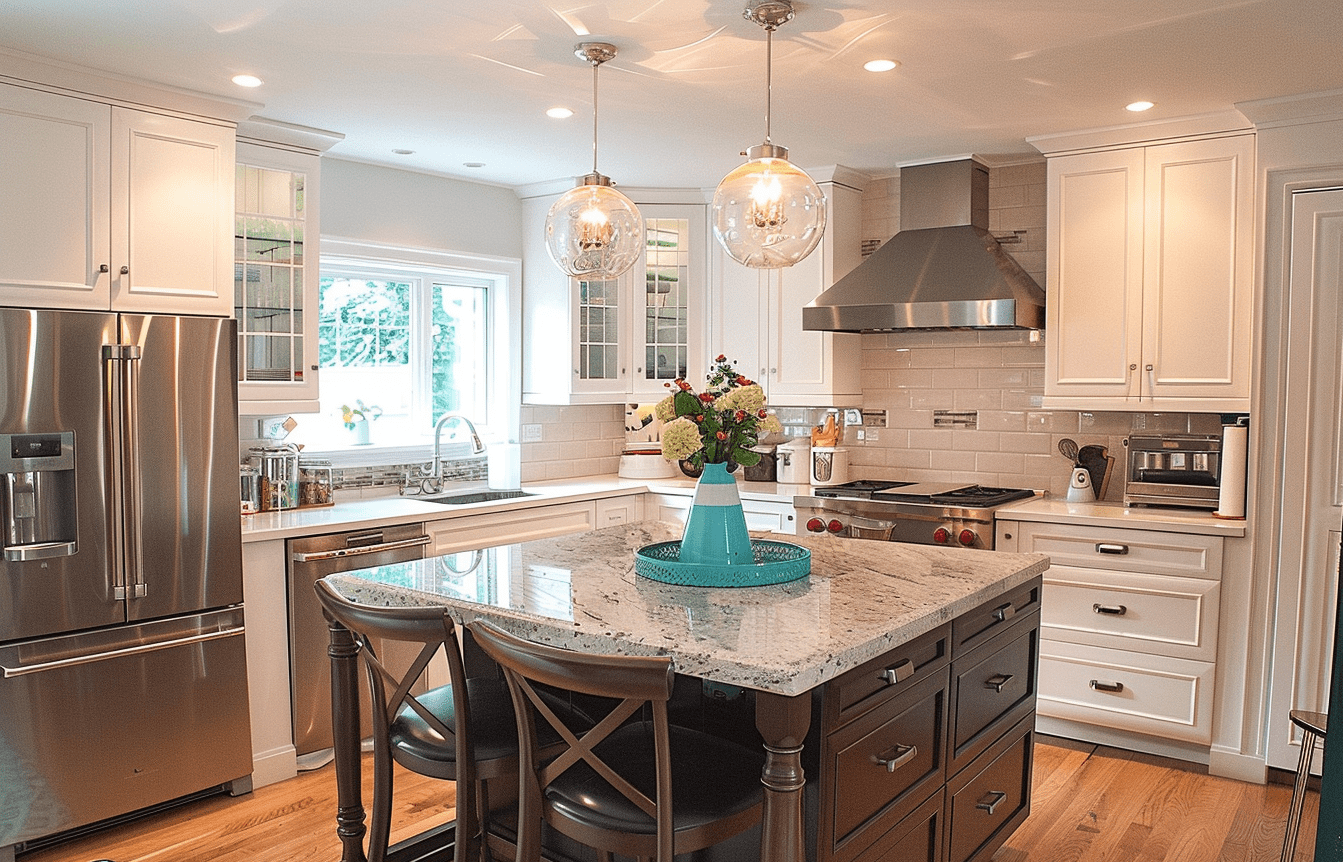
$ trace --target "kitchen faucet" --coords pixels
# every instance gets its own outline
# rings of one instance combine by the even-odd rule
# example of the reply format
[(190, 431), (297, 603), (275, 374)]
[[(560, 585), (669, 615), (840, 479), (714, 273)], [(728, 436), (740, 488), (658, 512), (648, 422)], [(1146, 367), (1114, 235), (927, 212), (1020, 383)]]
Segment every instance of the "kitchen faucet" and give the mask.
[[(485, 445), (480, 438), (476, 428), (467, 416), (452, 412), (446, 412), (437, 421), (434, 428), (434, 442), (431, 462), (422, 466), (419, 471), (419, 493), (436, 493), (441, 490), (444, 477), (443, 472), (441, 445), (443, 429), (449, 424), (454, 422), (464, 424), (470, 436), (470, 450), (472, 455), (479, 455), (485, 452)], [(408, 475), (400, 493), (404, 493), (415, 484), (415, 478)]]

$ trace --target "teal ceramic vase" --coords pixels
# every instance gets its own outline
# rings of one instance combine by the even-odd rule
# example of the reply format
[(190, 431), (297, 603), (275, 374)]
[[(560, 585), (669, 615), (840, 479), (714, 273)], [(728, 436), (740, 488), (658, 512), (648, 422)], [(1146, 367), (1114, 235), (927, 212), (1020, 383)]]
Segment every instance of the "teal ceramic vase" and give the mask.
[(679, 562), (707, 565), (753, 565), (754, 559), (750, 539), (735, 479), (728, 471), (726, 464), (706, 464), (698, 481), (682, 539), (679, 558)]

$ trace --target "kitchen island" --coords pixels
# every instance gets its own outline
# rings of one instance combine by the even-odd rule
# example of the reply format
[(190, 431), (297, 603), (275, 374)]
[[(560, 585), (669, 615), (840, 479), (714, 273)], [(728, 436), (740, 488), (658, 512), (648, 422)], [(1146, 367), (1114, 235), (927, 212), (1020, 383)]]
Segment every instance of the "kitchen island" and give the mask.
[[(760, 859), (800, 862), (813, 842), (818, 860), (872, 859), (915, 824), (939, 848), (955, 849), (944, 825), (955, 816), (950, 786), (967, 774), (967, 793), (981, 793), (970, 778), (1000, 761), (1004, 750), (1012, 748), (1029, 787), (1029, 728), (1033, 714), (1040, 575), (1048, 568), (1048, 557), (815, 537), (789, 538), (812, 551), (812, 573), (804, 579), (771, 587), (712, 589), (667, 585), (634, 574), (634, 551), (645, 545), (679, 538), (679, 525), (642, 522), (516, 545), (377, 567), (329, 577), (339, 592), (356, 601), (386, 605), (445, 604), (460, 624), (483, 618), (528, 639), (596, 653), (670, 655), (680, 675), (702, 679), (713, 695), (752, 701), (755, 727), (768, 755), (762, 777), (766, 792)], [(347, 862), (361, 860), (362, 813), (356, 785), (342, 788), (340, 824)], [(1016, 787), (1007, 813), (968, 859), (997, 846), (1025, 815), (1029, 795)], [(347, 633), (333, 631), (333, 668), (339, 678), (352, 679), (356, 666)], [(807, 765), (820, 771), (817, 793), (804, 794), (804, 744), (814, 747)], [(337, 739), (338, 764), (355, 760), (354, 741)], [(868, 776), (840, 782), (840, 772), (875, 763)], [(1000, 653), (1014, 663), (1011, 674), (984, 662)], [(962, 692), (957, 676), (986, 676)], [(896, 776), (888, 787), (871, 786), (886, 775)], [(899, 741), (906, 732), (919, 737), (919, 745)], [(993, 814), (999, 802), (978, 805)]]

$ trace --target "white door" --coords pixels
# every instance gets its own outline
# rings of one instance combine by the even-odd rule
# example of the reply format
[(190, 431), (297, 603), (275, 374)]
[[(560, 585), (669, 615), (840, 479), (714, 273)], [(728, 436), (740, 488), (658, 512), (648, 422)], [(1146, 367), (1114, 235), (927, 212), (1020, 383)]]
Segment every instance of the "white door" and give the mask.
[(1343, 517), (1343, 469), (1340, 465), (1340, 441), (1343, 431), (1343, 190), (1299, 192), (1293, 196), (1290, 273), (1285, 307), (1288, 318), (1285, 401), (1285, 415), (1301, 419), (1285, 423), (1286, 432), (1278, 465), (1283, 479), (1282, 535), (1279, 550), (1275, 645), (1268, 725), (1270, 766), (1294, 770), (1299, 752), (1299, 737), (1293, 733), (1288, 710), (1327, 711), (1336, 603), (1340, 521)]

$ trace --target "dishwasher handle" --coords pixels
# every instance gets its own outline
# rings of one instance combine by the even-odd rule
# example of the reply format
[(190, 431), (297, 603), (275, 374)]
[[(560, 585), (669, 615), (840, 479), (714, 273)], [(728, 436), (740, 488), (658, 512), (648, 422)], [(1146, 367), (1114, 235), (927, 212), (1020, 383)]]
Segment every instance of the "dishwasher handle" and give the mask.
[(426, 545), (432, 543), (432, 536), (418, 536), (410, 539), (377, 544), (350, 547), (314, 552), (296, 552), (291, 556), (294, 562), (304, 563), (381, 553), (407, 548)]

